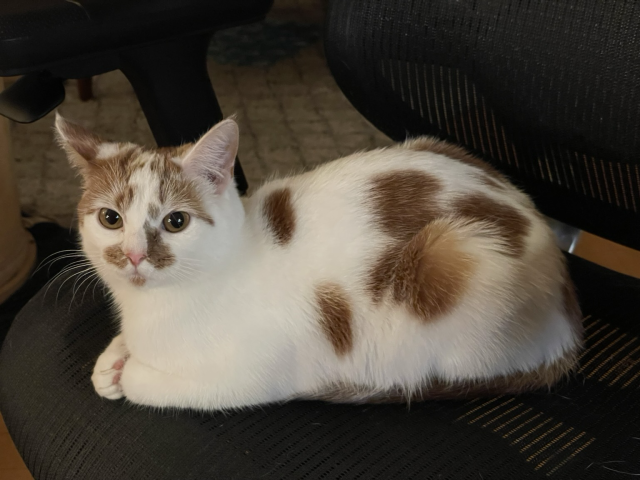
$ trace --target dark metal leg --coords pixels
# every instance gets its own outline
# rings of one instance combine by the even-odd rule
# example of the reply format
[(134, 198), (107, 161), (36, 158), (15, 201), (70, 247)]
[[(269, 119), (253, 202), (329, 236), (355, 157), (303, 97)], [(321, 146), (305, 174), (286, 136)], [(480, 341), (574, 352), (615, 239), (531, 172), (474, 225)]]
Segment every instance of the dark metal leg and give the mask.
[[(172, 146), (194, 141), (223, 118), (222, 113), (210, 81), (206, 66), (206, 57), (210, 34), (203, 34), (139, 47), (122, 52), (120, 68), (133, 86), (152, 131), (158, 146)], [(246, 193), (248, 185), (239, 161), (235, 163), (235, 173), (236, 183), (241, 194)]]

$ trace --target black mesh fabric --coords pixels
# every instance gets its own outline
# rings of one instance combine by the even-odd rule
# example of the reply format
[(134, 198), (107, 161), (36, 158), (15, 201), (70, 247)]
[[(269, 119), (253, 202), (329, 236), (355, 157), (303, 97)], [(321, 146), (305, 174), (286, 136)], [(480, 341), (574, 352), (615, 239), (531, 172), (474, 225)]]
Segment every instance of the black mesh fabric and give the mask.
[(637, 2), (618, 0), (608, 2), (564, 0), (333, 0), (329, 12), (325, 45), (330, 68), (347, 97), (372, 123), (396, 140), (428, 133), (463, 145), (506, 173), (533, 196), (539, 207), (551, 217), (635, 248), (640, 248), (640, 159), (640, 7)]
[(55, 297), (60, 283), (34, 297), (13, 323), (0, 353), (0, 409), (18, 449), (36, 479), (204, 480), (209, 479), (456, 479), (594, 479), (619, 478), (609, 469), (640, 474), (640, 322), (640, 306), (637, 301), (640, 282), (572, 257), (570, 264), (586, 314), (587, 344), (578, 375), (550, 392), (469, 401), (413, 403), (409, 409), (405, 405), (357, 406), (334, 405), (317, 402), (299, 402), (225, 414), (150, 409), (101, 399), (94, 392), (89, 378), (96, 359), (115, 333), (113, 316), (101, 292), (73, 296), (73, 281), (62, 285), (57, 303)]

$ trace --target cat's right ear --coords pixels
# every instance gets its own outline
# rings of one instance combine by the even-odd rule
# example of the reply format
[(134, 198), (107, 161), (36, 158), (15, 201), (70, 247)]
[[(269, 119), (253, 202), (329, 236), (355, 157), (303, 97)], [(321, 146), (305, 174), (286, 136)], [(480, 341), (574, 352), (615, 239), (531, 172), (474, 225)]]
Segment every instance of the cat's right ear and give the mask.
[(99, 153), (100, 146), (103, 142), (99, 137), (83, 127), (68, 121), (56, 112), (55, 128), (57, 140), (60, 145), (66, 152), (71, 164), (77, 168), (84, 174), (90, 165), (97, 157)]
[(203, 179), (215, 188), (216, 193), (221, 194), (232, 181), (234, 164), (238, 149), (239, 137), (239, 129), (232, 117), (218, 123), (203, 135), (182, 160), (183, 169), (187, 176)]

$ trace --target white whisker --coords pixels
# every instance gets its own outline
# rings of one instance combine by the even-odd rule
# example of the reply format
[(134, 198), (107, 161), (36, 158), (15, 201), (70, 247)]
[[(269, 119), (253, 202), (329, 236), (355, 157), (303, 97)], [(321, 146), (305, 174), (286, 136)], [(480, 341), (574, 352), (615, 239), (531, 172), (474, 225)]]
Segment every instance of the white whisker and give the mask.
[[(51, 267), (55, 262), (67, 258), (72, 258), (76, 257), (80, 258), (84, 257), (83, 253), (77, 249), (77, 251), (71, 250), (64, 251), (56, 252), (48, 256), (44, 259), (42, 261), (33, 273), (32, 276), (49, 264), (49, 272)], [(76, 252), (74, 253), (63, 253), (65, 252)], [(55, 255), (59, 256), (52, 258), (51, 257)]]
[[(47, 287), (44, 294), (43, 301), (49, 290), (55, 281), (63, 275), (79, 268), (87, 268), (85, 267), (90, 264), (88, 261), (87, 264), (84, 264), (69, 266), (66, 267), (57, 274), (51, 279), (46, 284)], [(72, 276), (76, 274), (74, 273)]]
[[(59, 294), (62, 288), (66, 282), (73, 278), (79, 276), (77, 275), (82, 275), (87, 272), (88, 268), (84, 268), (86, 269), (79, 272), (74, 273), (64, 280), (60, 286), (59, 287), (56, 296), (56, 303), (57, 303), (59, 296)], [(73, 296), (72, 299), (73, 301)]]
[(84, 303), (84, 299), (86, 294), (92, 283), (98, 280), (99, 280), (99, 276), (97, 272), (94, 268), (93, 271), (82, 281), (78, 287), (78, 292), (81, 288), (86, 282), (86, 286), (81, 299), (80, 304)]
[(82, 283), (80, 283), (80, 287), (83, 284), (87, 276), (90, 278), (92, 273), (92, 269), (87, 269), (77, 276), (72, 288), (72, 297), (69, 304), (69, 311), (70, 311), (77, 292), (79, 290), (79, 286), (77, 290), (76, 288), (77, 283), (82, 280)]
[[(100, 279), (99, 275), (97, 272), (93, 272), (95, 273), (90, 277), (90, 280), (86, 287), (81, 300), (81, 303), (84, 303), (84, 299), (87, 292), (91, 286), (92, 284), (96, 284)], [(95, 291), (95, 286), (94, 287), (94, 293)], [(95, 300), (95, 295), (94, 298)]]

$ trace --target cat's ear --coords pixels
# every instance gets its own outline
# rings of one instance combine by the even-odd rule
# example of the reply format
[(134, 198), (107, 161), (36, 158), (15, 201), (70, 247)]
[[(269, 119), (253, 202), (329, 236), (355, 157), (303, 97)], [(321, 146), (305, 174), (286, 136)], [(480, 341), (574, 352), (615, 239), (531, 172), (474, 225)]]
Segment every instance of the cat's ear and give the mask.
[(186, 175), (195, 178), (203, 179), (210, 183), (218, 194), (224, 192), (233, 177), (233, 169), (239, 142), (239, 127), (233, 119), (226, 119), (213, 127), (191, 148), (182, 160), (182, 166)]
[(66, 152), (72, 165), (78, 168), (84, 173), (90, 164), (98, 157), (100, 150), (100, 146), (104, 143), (99, 137), (83, 127), (68, 121), (56, 112), (55, 129), (58, 142)]

